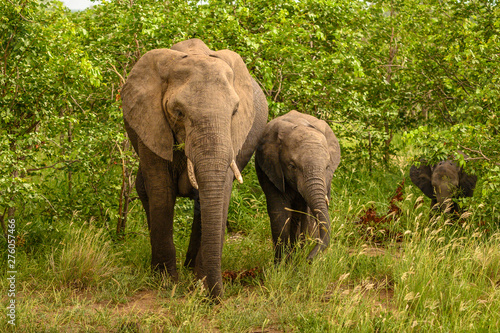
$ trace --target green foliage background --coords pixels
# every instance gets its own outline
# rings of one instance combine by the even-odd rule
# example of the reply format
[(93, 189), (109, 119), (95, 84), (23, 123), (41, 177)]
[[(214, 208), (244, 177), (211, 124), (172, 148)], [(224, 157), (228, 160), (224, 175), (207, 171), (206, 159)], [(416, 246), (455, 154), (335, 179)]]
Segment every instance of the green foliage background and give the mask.
[[(0, 0), (0, 222), (3, 235), (8, 225), (15, 228), (15, 255), (18, 331), (263, 331), (338, 332), (465, 331), (496, 331), (500, 324), (500, 211), (500, 142), (499, 137), (500, 69), (500, 8), (497, 1), (410, 0), (406, 1), (290, 0), (205, 1), (107, 0), (83, 12), (71, 12), (56, 0)], [(242, 172), (245, 182), (233, 186), (222, 265), (224, 273), (252, 273), (236, 280), (225, 277), (225, 300), (217, 306), (203, 301), (204, 288), (182, 264), (190, 235), (193, 203), (183, 198), (177, 199), (174, 234), (180, 277), (177, 285), (151, 272), (149, 238), (144, 213), (133, 187), (137, 161), (124, 132), (119, 90), (135, 62), (150, 49), (167, 47), (194, 36), (203, 40), (213, 49), (229, 48), (239, 53), (267, 96), (271, 119), (294, 109), (325, 119), (339, 138), (343, 158), (332, 183), (332, 245), (315, 262), (305, 263), (308, 241), (303, 251), (297, 251), (288, 265), (274, 266), (265, 199), (251, 164)], [(479, 179), (474, 196), (460, 201), (467, 210), (457, 223), (444, 214), (429, 218), (429, 201), (407, 178), (412, 160), (424, 157), (434, 163), (459, 150), (470, 155), (459, 162)], [(383, 220), (390, 199), (400, 183), (402, 189), (396, 217)], [(0, 235), (2, 267), (8, 267), (8, 242)], [(0, 274), (0, 290), (11, 288), (5, 268)], [(360, 223), (369, 212), (376, 213), (380, 222)], [(0, 331), (13, 330), (6, 321), (0, 321)], [(9, 300), (3, 293), (4, 310)]]
[(460, 149), (470, 155), (464, 166), (480, 178), (474, 198), (465, 202), (480, 220), (495, 224), (500, 220), (500, 213), (496, 207), (500, 199), (499, 114), (500, 9), (496, 1), (350, 1), (346, 0), (314, 1), (182, 1), (126, 0), (106, 1), (82, 12), (70, 12), (58, 1), (8, 0), (0, 3), (0, 219), (16, 218), (24, 222), (19, 228), (29, 246), (58, 241), (62, 221), (85, 221), (114, 231), (118, 219), (130, 212), (137, 219), (144, 219), (136, 200), (126, 207), (121, 204), (126, 190), (133, 198), (133, 171), (137, 164), (123, 131), (119, 91), (134, 63), (148, 50), (167, 47), (186, 38), (201, 38), (212, 49), (230, 48), (241, 55), (269, 98), (270, 119), (294, 109), (314, 115), (329, 122), (341, 141), (343, 156), (339, 172), (383, 170), (399, 170), (403, 156), (405, 168), (412, 157), (426, 156), (430, 161), (437, 161)]

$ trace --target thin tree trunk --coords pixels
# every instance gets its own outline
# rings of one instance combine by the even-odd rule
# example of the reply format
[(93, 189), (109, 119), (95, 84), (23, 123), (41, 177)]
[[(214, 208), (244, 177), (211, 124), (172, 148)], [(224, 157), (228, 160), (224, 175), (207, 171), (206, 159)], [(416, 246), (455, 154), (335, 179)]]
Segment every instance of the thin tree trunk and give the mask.
[[(7, 208), (7, 216), (9, 220), (14, 218), (15, 213), (16, 211), (16, 207), (14, 206)], [(18, 177), (19, 175), (19, 173), (16, 169), (14, 172), (13, 170), (12, 177), (13, 179)], [(11, 199), (12, 200), (14, 199), (14, 195)]]
[(3, 234), (6, 239), (7, 239), (7, 228), (5, 224), (5, 217), (7, 209), (6, 207), (2, 215), (0, 215), (0, 222), (2, 229)]
[[(390, 85), (392, 79), (393, 71), (393, 64), (395, 59), (398, 52), (398, 47), (394, 30), (394, 26), (392, 26), (391, 29), (392, 32), (391, 35), (389, 51), (388, 64), (386, 67), (387, 71), (386, 82)], [(386, 116), (384, 120), (384, 125), (385, 133), (388, 139), (384, 140), (385, 145), (384, 150), (384, 162), (387, 166), (390, 156), (390, 146), (393, 136), (392, 130), (390, 128), (389, 124), (389, 120)], [(391, 18), (394, 17), (394, 8), (391, 6), (390, 14)]]
[[(68, 168), (67, 176), (68, 180), (68, 196), (70, 200), (70, 205), (72, 201), (72, 173), (71, 168)], [(72, 126), (70, 122), (68, 125), (68, 142), (70, 145), (71, 147), (72, 139)]]
[(370, 131), (368, 134), (369, 135), (368, 139), (369, 143), (369, 174), (372, 175), (372, 163), (373, 159), (372, 152), (372, 136)]
[(132, 183), (131, 170), (128, 166), (128, 161), (124, 153), (130, 149), (129, 140), (125, 140), (122, 144), (121, 148), (117, 143), (117, 146), (120, 152), (122, 168), (122, 182), (119, 200), (119, 206), (117, 226), (116, 233), (119, 235), (123, 235), (125, 232), (129, 210), (129, 205), (131, 201), (131, 197), (130, 197), (133, 187)]

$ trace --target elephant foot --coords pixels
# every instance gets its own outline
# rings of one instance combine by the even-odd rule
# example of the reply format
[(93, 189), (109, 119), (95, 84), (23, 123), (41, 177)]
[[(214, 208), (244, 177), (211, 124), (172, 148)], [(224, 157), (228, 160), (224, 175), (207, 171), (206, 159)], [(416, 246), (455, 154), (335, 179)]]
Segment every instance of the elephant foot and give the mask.
[(162, 274), (167, 274), (174, 283), (177, 283), (179, 279), (178, 273), (176, 267), (172, 268), (173, 267), (168, 267), (166, 263), (161, 263), (159, 264), (153, 264), (152, 267), (153, 271)]
[(196, 265), (194, 268), (194, 274), (197, 280), (204, 284), (203, 285), (205, 290), (208, 291), (208, 296), (210, 299), (210, 301), (217, 304), (221, 301), (224, 293), (224, 290), (222, 280), (222, 276), (215, 276), (211, 278), (206, 274), (200, 266)]
[(310, 262), (312, 262), (314, 258), (319, 254), (317, 253), (324, 251), (326, 248), (326, 246), (322, 244), (316, 244), (315, 246), (308, 255), (307, 257), (307, 261)]
[(194, 270), (195, 267), (196, 257), (192, 258), (192, 257), (187, 256), (185, 261), (184, 262), (183, 266), (189, 269)]
[[(222, 281), (218, 282), (217, 282), (212, 286), (210, 286), (209, 283), (205, 283), (205, 285), (209, 292), (209, 296), (212, 302), (213, 302), (217, 304), (221, 302), (224, 292), (224, 290), (222, 285)], [(205, 282), (207, 281), (205, 278)]]
[(195, 241), (197, 242), (191, 242), (186, 254), (186, 258), (184, 262), (184, 267), (194, 270), (194, 269), (196, 265), (196, 260), (198, 255), (199, 249), (199, 241)]

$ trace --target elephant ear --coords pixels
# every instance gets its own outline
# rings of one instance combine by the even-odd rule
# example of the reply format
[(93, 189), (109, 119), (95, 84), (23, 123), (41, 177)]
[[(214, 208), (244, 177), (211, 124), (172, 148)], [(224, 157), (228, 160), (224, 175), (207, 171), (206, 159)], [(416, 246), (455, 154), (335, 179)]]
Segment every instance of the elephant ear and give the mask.
[(232, 119), (231, 129), (232, 137), (232, 141), (235, 157), (239, 153), (249, 133), (255, 117), (253, 89), (252, 79), (248, 70), (242, 58), (235, 52), (228, 50), (221, 50), (210, 53), (210, 56), (218, 58), (226, 62), (232, 69), (234, 74), (233, 81), (233, 86), (240, 100), (238, 109)]
[(265, 129), (256, 151), (255, 161), (274, 185), (277, 188), (283, 193), (285, 192), (285, 181), (283, 172), (281, 167), (280, 158), (281, 143), (280, 140), (280, 132), (279, 128), (282, 121), (279, 119), (274, 119), (266, 125)]
[(470, 175), (465, 172), (461, 169), (460, 171), (460, 175), (459, 186), (460, 187), (462, 191), (462, 195), (466, 197), (472, 197), (476, 184), (477, 180), (477, 176), (475, 175)]
[(132, 69), (121, 92), (123, 114), (126, 126), (132, 129), (147, 147), (153, 152), (164, 159), (172, 161), (173, 155), (173, 145), (174, 141), (172, 131), (163, 112), (162, 101), (163, 94), (166, 89), (167, 75), (169, 67), (179, 59), (187, 56), (186, 54), (169, 49), (157, 49), (148, 52), (142, 56)]
[[(477, 176), (473, 175), (470, 175), (465, 172), (462, 167), (460, 167), (459, 180), (459, 186), (462, 192), (462, 195), (466, 197), (472, 197), (476, 184), (477, 180)], [(457, 153), (463, 156), (463, 159), (467, 160), (469, 156), (462, 151), (458, 150)]]
[(410, 179), (424, 194), (430, 198), (435, 198), (433, 187), (431, 182), (432, 172), (431, 166), (427, 165), (426, 161), (422, 159), (419, 167), (412, 165), (410, 169)]

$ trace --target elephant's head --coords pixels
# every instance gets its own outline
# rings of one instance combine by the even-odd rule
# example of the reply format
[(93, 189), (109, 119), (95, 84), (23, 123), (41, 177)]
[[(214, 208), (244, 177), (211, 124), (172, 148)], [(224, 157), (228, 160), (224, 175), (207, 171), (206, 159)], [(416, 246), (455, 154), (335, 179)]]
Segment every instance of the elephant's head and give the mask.
[[(328, 212), (331, 184), (333, 174), (340, 162), (340, 147), (337, 139), (327, 123), (314, 117), (296, 111), (292, 111), (285, 115), (277, 118), (267, 125), (256, 154), (261, 168), (277, 189), (283, 193), (290, 193), (297, 192), (305, 200), (313, 215), (324, 225), (320, 229), (320, 238), (323, 243), (322, 249), (329, 244), (330, 219)], [(312, 253), (311, 258), (317, 252), (318, 248)]]
[(232, 51), (211, 51), (201, 40), (193, 39), (176, 44), (170, 49), (153, 50), (145, 54), (136, 64), (130, 74), (122, 90), (123, 108), (126, 125), (133, 129), (146, 146), (159, 156), (167, 160), (172, 161), (174, 146), (184, 146), (186, 155), (198, 171), (202, 169), (197, 166), (206, 157), (227, 159), (227, 165), (221, 166), (224, 170), (235, 158), (241, 148), (248, 133), (253, 115), (253, 91), (251, 78), (241, 57)]
[(434, 169), (431, 178), (431, 183), (433, 187), (437, 202), (442, 205), (447, 198), (457, 197), (459, 193), (459, 180), (460, 168), (453, 162), (449, 160), (441, 162), (434, 166)]
[[(421, 160), (418, 167), (414, 165), (410, 168), (410, 177), (413, 183), (422, 190), (425, 195), (432, 199), (433, 207), (435, 203), (439, 204), (435, 208), (446, 208), (448, 199), (463, 197), (472, 197), (477, 179), (476, 175), (469, 175), (452, 160), (448, 160), (442, 161), (435, 165), (430, 165), (426, 164), (425, 160)], [(455, 211), (459, 208), (454, 205), (452, 210)]]
[(220, 270), (221, 252), (225, 218), (229, 196), (233, 175), (242, 180), (235, 161), (251, 128), (254, 116), (252, 79), (243, 61), (239, 55), (229, 50), (211, 51), (201, 40), (193, 39), (176, 44), (170, 49), (158, 49), (147, 52), (134, 66), (122, 90), (123, 111), (125, 123), (150, 150), (167, 161), (173, 161), (174, 150), (183, 147), (187, 160), (190, 181), (194, 188), (198, 188), (202, 220), (202, 234), (201, 247), (202, 274), (207, 277), (207, 283), (216, 297), (223, 290)]

